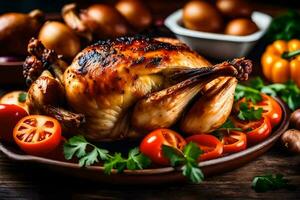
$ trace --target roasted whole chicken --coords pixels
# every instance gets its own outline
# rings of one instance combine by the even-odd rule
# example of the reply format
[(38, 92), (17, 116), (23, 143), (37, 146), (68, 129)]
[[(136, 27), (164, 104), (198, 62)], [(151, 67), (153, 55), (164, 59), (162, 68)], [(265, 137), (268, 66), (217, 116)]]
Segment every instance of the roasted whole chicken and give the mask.
[(40, 41), (32, 39), (28, 46), (28, 50), (31, 55), (26, 60), (24, 67), (24, 75), (30, 87), (28, 93), (27, 101), (29, 112), (49, 115), (57, 118), (68, 132), (84, 134), (88, 139), (95, 141), (116, 140), (126, 138), (139, 138), (150, 131), (160, 127), (170, 127), (177, 124), (183, 132), (190, 134), (196, 134), (213, 131), (222, 125), (228, 117), (232, 109), (234, 92), (238, 80), (246, 80), (252, 68), (252, 62), (243, 58), (235, 59), (229, 62), (212, 65), (202, 57), (177, 40), (165, 38), (124, 37), (113, 40), (100, 41), (88, 47), (77, 55), (70, 66), (60, 60), (55, 52), (44, 47)]

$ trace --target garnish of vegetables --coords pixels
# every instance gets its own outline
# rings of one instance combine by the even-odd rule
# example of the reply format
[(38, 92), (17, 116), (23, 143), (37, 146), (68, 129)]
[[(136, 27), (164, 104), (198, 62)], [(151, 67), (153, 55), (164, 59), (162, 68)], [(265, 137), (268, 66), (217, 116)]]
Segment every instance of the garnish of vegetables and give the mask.
[[(88, 166), (104, 161), (104, 172), (109, 175), (113, 169), (116, 169), (118, 173), (122, 172), (126, 169), (133, 170), (143, 169), (147, 167), (151, 164), (151, 160), (140, 152), (138, 148), (131, 149), (128, 154), (128, 158), (124, 158), (121, 153), (110, 154), (108, 150), (100, 148), (93, 144), (87, 141), (82, 135), (78, 135), (71, 138), (64, 144), (64, 155), (67, 160), (69, 160), (76, 156), (79, 160), (79, 166), (84, 167)], [(198, 165), (197, 159), (202, 152), (199, 148), (195, 143), (188, 143), (182, 152), (172, 147), (168, 146), (162, 146), (164, 154), (169, 160), (170, 158), (170, 162), (173, 167), (180, 165), (182, 166), (183, 175), (188, 177), (193, 183), (200, 183), (204, 178), (204, 176)], [(91, 149), (89, 151), (86, 149)]]
[(183, 175), (187, 177), (191, 182), (196, 183), (200, 183), (204, 180), (204, 176), (200, 168), (199, 169), (198, 161), (197, 161), (199, 157), (202, 153), (202, 151), (198, 146), (198, 145), (192, 142), (190, 142), (184, 147), (183, 151), (179, 151), (179, 150), (170, 146), (164, 145), (162, 147), (163, 152), (165, 157), (169, 159), (171, 164), (171, 166), (175, 167), (177, 166), (181, 166), (180, 170), (182, 170)]
[(277, 175), (271, 174), (266, 174), (268, 175), (255, 176), (252, 182), (252, 188), (257, 192), (265, 192), (271, 190), (275, 190), (283, 188), (292, 189), (291, 185), (288, 184), (288, 180), (284, 178), (282, 174), (275, 174)]
[(18, 97), (18, 101), (22, 103), (26, 101), (27, 95), (27, 93), (25, 92), (21, 92)]
[(280, 97), (288, 106), (291, 110), (296, 110), (294, 109), (300, 108), (300, 90), (297, 86), (293, 81), (288, 81), (287, 83), (283, 84), (276, 83), (276, 84), (265, 85), (263, 81), (260, 77), (255, 77), (257, 78), (252, 79), (249, 84), (248, 86), (240, 85), (237, 86), (235, 94), (235, 98), (236, 100), (241, 98), (244, 97), (248, 100), (250, 100), (254, 103), (261, 101), (262, 99), (260, 92), (270, 95), (274, 97), (275, 96)]
[(84, 167), (89, 166), (102, 161), (104, 162), (104, 170), (106, 174), (110, 174), (114, 168), (119, 172), (123, 172), (125, 169), (134, 170), (143, 169), (149, 166), (151, 162), (149, 158), (140, 153), (138, 148), (134, 148), (130, 150), (127, 157), (123, 157), (121, 153), (110, 154), (108, 150), (100, 148), (93, 144), (89, 142), (82, 136), (78, 135), (71, 138), (64, 144), (64, 155), (67, 160), (69, 160), (76, 156), (79, 160), (79, 166)]
[(240, 104), (239, 108), (239, 112), (237, 116), (237, 117), (242, 120), (258, 120), (262, 118), (263, 109), (261, 108), (256, 109), (253, 107), (251, 107), (249, 108), (247, 103), (243, 102), (241, 103)]

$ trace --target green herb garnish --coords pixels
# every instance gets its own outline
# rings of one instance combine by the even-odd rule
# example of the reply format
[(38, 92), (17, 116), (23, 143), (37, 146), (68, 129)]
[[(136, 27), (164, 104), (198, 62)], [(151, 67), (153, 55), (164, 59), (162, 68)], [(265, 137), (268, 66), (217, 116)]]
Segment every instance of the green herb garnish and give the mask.
[(26, 101), (27, 95), (27, 93), (25, 92), (21, 92), (18, 97), (18, 101), (22, 103)]
[(179, 165), (183, 165), (181, 169), (184, 176), (188, 177), (193, 183), (199, 183), (203, 182), (204, 176), (201, 170), (198, 165), (198, 161), (197, 161), (199, 157), (202, 153), (202, 151), (198, 146), (198, 145), (192, 142), (191, 142), (187, 144), (182, 152), (172, 147), (165, 145), (162, 146), (162, 151), (163, 149), (164, 156), (170, 160), (171, 166), (175, 167)]
[(235, 126), (232, 121), (228, 118), (224, 124), (220, 127), (211, 133), (213, 135), (219, 139), (221, 141), (223, 139), (224, 135), (224, 131), (226, 131), (228, 133), (231, 131), (242, 131), (242, 129), (240, 128), (235, 127)]
[(258, 101), (259, 103), (262, 99), (261, 92), (251, 87), (246, 86), (238, 84), (236, 89), (235, 92), (235, 96), (234, 96), (236, 101), (244, 97), (245, 97), (247, 101), (252, 101), (255, 105)]
[(252, 107), (249, 108), (247, 103), (246, 102), (242, 102), (241, 104), (240, 102), (239, 108), (239, 112), (237, 117), (242, 120), (258, 120), (262, 118), (262, 114), (263, 110), (262, 108), (254, 109), (256, 108)]
[(288, 184), (288, 180), (283, 177), (283, 175), (279, 174), (274, 175), (270, 174), (267, 175), (255, 176), (252, 182), (252, 188), (257, 192), (265, 192), (271, 190), (277, 190), (277, 189), (290, 187)]
[(71, 138), (64, 144), (64, 155), (67, 160), (72, 159), (75, 155), (79, 160), (79, 164), (81, 167), (85, 166), (89, 166), (104, 160), (104, 167), (105, 173), (110, 174), (112, 169), (116, 169), (118, 172), (122, 172), (125, 168), (132, 170), (142, 169), (150, 165), (151, 162), (150, 159), (141, 153), (140, 153), (138, 148), (131, 149), (128, 154), (128, 158), (122, 157), (121, 153), (116, 153), (113, 155), (110, 154), (108, 150), (100, 148), (93, 144), (88, 142), (83, 136), (79, 135)]
[(300, 28), (299, 24), (300, 20), (300, 15), (297, 11), (293, 10), (288, 11), (288, 12), (273, 19), (269, 28), (266, 34), (266, 39), (270, 42), (281, 39), (286, 41), (290, 40), (294, 38), (300, 38)]
[(287, 83), (283, 84), (276, 83), (276, 84), (265, 85), (260, 77), (258, 77), (250, 81), (249, 87), (246, 86), (242, 86), (248, 88), (250, 87), (258, 92), (261, 92), (272, 96), (276, 96), (281, 98), (288, 106), (291, 110), (295, 110), (300, 107), (300, 90), (298, 86), (292, 81), (288, 81)]
[(218, 129), (231, 129), (235, 128), (235, 127), (233, 123), (230, 119), (225, 120), (227, 121)]
[(250, 81), (249, 85), (247, 86), (242, 85), (238, 85), (235, 92), (235, 101), (244, 97), (248, 100), (252, 101), (255, 104), (263, 99), (262, 98), (260, 94), (260, 93), (264, 93), (270, 95), (274, 97), (275, 96), (280, 97), (288, 106), (291, 110), (295, 110), (300, 107), (300, 90), (298, 86), (292, 81), (288, 81), (287, 83), (283, 84), (276, 83), (276, 84), (265, 85), (263, 81), (260, 77), (256, 77)]
[(218, 127), (217, 131), (221, 130), (219, 131), (226, 130), (228, 132), (232, 130), (240, 131), (243, 129), (239, 128), (235, 127), (235, 126), (232, 121), (228, 118), (224, 124), (219, 128)]
[(121, 153), (115, 153), (114, 155), (107, 160), (104, 164), (104, 169), (106, 174), (110, 174), (113, 169), (117, 169), (118, 173), (123, 172), (126, 167), (126, 160), (122, 157)]

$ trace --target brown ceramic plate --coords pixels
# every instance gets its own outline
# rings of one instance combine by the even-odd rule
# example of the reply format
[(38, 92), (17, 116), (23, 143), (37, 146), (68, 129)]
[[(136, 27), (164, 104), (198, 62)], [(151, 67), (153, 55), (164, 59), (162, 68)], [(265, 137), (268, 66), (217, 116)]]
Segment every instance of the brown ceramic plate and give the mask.
[[(25, 155), (18, 150), (15, 146), (11, 146), (6, 144), (0, 143), (0, 151), (1, 151), (12, 160), (36, 163), (53, 170), (69, 175), (87, 179), (117, 184), (157, 184), (185, 180), (180, 171), (176, 171), (171, 167), (156, 168), (132, 171), (126, 169), (123, 173), (119, 174), (113, 171), (111, 175), (105, 175), (103, 172), (104, 170), (102, 166), (92, 166), (85, 168), (81, 168), (75, 163), (66, 162), (28, 155)], [(243, 151), (223, 157), (199, 163), (199, 165), (206, 176), (214, 175), (237, 168), (256, 158), (264, 153), (274, 145), (284, 131), (288, 128), (289, 122), (289, 110), (282, 101), (277, 99), (283, 110), (283, 114), (282, 121), (278, 127), (273, 132), (269, 138), (262, 142)]]

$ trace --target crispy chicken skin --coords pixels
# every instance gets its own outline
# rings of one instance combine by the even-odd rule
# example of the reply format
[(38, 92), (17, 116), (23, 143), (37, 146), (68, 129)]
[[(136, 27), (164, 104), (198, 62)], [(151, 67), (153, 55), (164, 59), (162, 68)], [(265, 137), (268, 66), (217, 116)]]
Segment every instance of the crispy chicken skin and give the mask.
[[(191, 50), (185, 45), (174, 39), (164, 38), (153, 39), (142, 37), (124, 37), (113, 40), (101, 41), (85, 49), (76, 56), (70, 66), (62, 73), (64, 67), (60, 66), (59, 58), (52, 52), (44, 48), (42, 44), (36, 40), (32, 40), (29, 45), (31, 49), (30, 55), (24, 65), (24, 72), (31, 71), (32, 77), (28, 73), (24, 74), (27, 80), (35, 79), (37, 71), (41, 71), (39, 66), (35, 72), (32, 56), (43, 62), (47, 62), (46, 67), (63, 86), (66, 100), (65, 106), (73, 112), (83, 114), (86, 122), (79, 126), (81, 134), (85, 134), (90, 140), (99, 141), (141, 137), (148, 131), (161, 127), (170, 127), (180, 120), (182, 129), (188, 133), (195, 134), (204, 131), (212, 131), (224, 123), (230, 112), (232, 106), (234, 90), (238, 79), (247, 79), (251, 69), (251, 62), (242, 58), (212, 66), (207, 60)], [(42, 106), (33, 100), (32, 96), (47, 95), (36, 92), (29, 88), (28, 103), (31, 107)], [(34, 87), (45, 74), (41, 73), (40, 77), (32, 83), (30, 88)], [(208, 124), (204, 126), (192, 125), (203, 122)], [(209, 105), (203, 107), (200, 101), (205, 98), (205, 105)], [(48, 113), (47, 109), (43, 109), (41, 113)], [(190, 102), (194, 102), (195, 106), (190, 106)], [(54, 110), (62, 116), (58, 109)], [(222, 115), (217, 117), (208, 115)], [(192, 127), (188, 126), (191, 120)], [(201, 105), (203, 108), (197, 110)], [(34, 110), (42, 110), (35, 108)]]

